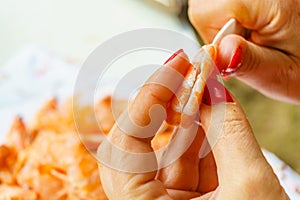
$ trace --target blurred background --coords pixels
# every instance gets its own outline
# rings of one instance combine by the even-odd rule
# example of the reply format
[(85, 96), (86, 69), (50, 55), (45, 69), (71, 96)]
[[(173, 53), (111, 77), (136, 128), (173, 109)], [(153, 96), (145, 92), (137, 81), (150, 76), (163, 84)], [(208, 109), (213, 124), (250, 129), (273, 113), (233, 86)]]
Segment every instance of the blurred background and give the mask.
[[(186, 1), (164, 0), (112, 0), (108, 1), (102, 0), (89, 0), (83, 1), (61, 0), (29, 0), (25, 1), (15, 0), (0, 0), (1, 4), (0, 11), (0, 23), (1, 27), (0, 38), (0, 68), (13, 58), (16, 53), (25, 46), (33, 44), (47, 48), (63, 56), (74, 63), (82, 63), (92, 50), (94, 50), (99, 44), (117, 34), (134, 29), (147, 27), (156, 28), (164, 28), (178, 31), (192, 38), (199, 39), (188, 22), (186, 15)], [(300, 106), (287, 104), (272, 100), (265, 97), (240, 82), (233, 80), (228, 80), (226, 84), (243, 106), (259, 142), (262, 147), (274, 153), (298, 172), (300, 173)], [(5, 94), (1, 94), (1, 98), (5, 98)]]

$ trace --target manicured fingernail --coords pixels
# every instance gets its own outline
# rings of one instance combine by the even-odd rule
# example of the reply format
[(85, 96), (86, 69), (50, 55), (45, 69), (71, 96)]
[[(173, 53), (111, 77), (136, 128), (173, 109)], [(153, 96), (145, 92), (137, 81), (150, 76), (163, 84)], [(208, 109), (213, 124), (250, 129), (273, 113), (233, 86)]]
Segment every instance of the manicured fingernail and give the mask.
[(234, 102), (234, 101), (227, 89), (217, 80), (215, 79), (208, 79), (206, 85), (203, 96), (202, 101), (204, 104), (211, 105), (217, 104), (223, 102)]
[(183, 49), (181, 49), (177, 51), (172, 55), (171, 56), (171, 57), (166, 60), (164, 64), (166, 64), (172, 60), (179, 54), (183, 52)]
[(232, 74), (237, 71), (237, 69), (241, 66), (242, 62), (242, 48), (240, 47), (238, 47), (232, 57), (228, 65), (225, 69), (222, 69), (220, 73), (221, 73), (222, 76), (227, 77), (231, 75)]

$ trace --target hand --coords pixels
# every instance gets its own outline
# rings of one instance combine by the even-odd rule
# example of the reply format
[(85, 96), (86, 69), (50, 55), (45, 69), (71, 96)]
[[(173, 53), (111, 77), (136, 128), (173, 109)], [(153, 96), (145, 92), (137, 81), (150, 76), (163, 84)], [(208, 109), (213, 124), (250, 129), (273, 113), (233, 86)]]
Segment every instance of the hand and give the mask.
[[(101, 144), (98, 150), (98, 156), (103, 163), (99, 164), (102, 185), (109, 199), (188, 199), (192, 198), (201, 199), (288, 199), (276, 176), (265, 159), (254, 137), (248, 122), (241, 108), (227, 96), (222, 85), (215, 80), (209, 80), (212, 90), (207, 90), (203, 99), (205, 103), (215, 105), (202, 105), (200, 110), (202, 127), (195, 123), (191, 123), (187, 126), (179, 126), (173, 133), (170, 144), (158, 161), (156, 156), (151, 146), (151, 141), (156, 131), (163, 122), (163, 118), (156, 116), (159, 120), (153, 123), (158, 123), (149, 129), (149, 124), (156, 120), (151, 117), (151, 108), (156, 105), (166, 108), (173, 96), (173, 90), (181, 85), (183, 79), (167, 75), (166, 70), (176, 71), (180, 75), (184, 76), (190, 66), (185, 54), (181, 53), (155, 73), (142, 88), (129, 108), (130, 121), (126, 117), (119, 121), (120, 125), (115, 125), (110, 132), (106, 141)], [(215, 145), (210, 153), (204, 157), (199, 157), (199, 153), (204, 149), (200, 149), (206, 135), (217, 136), (220, 134)], [(172, 83), (171, 91), (162, 84), (150, 84), (154, 82), (161, 83)], [(132, 122), (146, 128), (141, 131), (132, 125)], [(170, 162), (181, 150), (185, 150), (174, 162)], [(167, 166), (159, 168), (162, 164), (167, 162)], [(229, 103), (221, 102), (221, 98)], [(134, 156), (143, 154), (148, 156)], [(130, 129), (133, 133), (127, 133)], [(220, 93), (225, 95), (220, 97)]]
[(300, 19), (299, 15), (300, 5), (300, 1), (290, 0), (278, 0), (272, 1), (250, 0), (213, 0), (209, 1), (199, 0), (189, 0), (189, 17), (192, 23), (206, 43), (210, 43), (220, 28), (231, 18), (235, 18), (246, 28), (251, 31), (247, 40), (237, 35), (229, 35), (223, 38), (219, 46), (217, 62), (220, 70), (229, 72), (223, 74), (226, 76), (233, 76), (246, 83), (267, 96), (279, 100), (290, 102), (300, 102), (300, 86), (299, 82), (300, 76)]

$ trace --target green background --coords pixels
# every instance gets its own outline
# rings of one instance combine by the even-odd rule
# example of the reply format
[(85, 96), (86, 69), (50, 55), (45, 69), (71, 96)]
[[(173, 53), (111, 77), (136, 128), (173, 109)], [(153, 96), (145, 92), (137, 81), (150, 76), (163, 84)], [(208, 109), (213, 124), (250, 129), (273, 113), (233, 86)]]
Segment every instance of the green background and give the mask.
[(266, 97), (244, 84), (237, 80), (231, 79), (225, 83), (234, 96), (241, 104), (249, 120), (259, 144), (264, 148), (274, 153), (299, 173), (300, 173), (300, 106), (276, 101)]

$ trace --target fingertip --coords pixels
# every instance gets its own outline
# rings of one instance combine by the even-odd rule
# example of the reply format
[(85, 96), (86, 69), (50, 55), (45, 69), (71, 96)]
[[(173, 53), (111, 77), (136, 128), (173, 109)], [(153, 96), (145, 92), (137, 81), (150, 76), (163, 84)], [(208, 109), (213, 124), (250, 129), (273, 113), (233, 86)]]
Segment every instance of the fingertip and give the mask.
[(184, 51), (185, 50), (181, 49), (179, 50), (173, 54), (171, 56), (164, 64), (166, 67), (170, 67), (174, 69), (180, 73), (180, 74), (185, 75), (191, 64), (187, 55)]
[(228, 102), (235, 102), (230, 93), (218, 80), (210, 78), (210, 79), (207, 80), (207, 83), (205, 87), (203, 96), (202, 103), (209, 105), (214, 105), (219, 103)]
[(221, 41), (219, 46), (218, 47), (218, 52), (216, 60), (216, 64), (222, 76), (226, 76), (230, 75), (238, 70), (241, 66), (245, 50), (246, 44), (246, 43), (245, 39), (238, 35), (234, 35), (232, 34), (224, 37)]
[(164, 65), (171, 61), (172, 60), (179, 54), (183, 52), (183, 49), (180, 49), (174, 53), (165, 61)]

